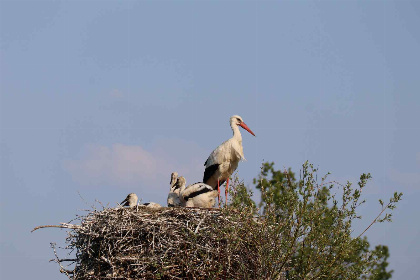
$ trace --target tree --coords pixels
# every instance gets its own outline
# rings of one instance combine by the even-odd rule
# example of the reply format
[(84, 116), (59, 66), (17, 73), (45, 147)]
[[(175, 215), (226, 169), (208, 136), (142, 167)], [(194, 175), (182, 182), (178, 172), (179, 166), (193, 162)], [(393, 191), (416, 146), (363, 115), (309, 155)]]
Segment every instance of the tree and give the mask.
[[(259, 176), (253, 182), (261, 193), (261, 201), (259, 205), (261, 213), (261, 227), (257, 233), (261, 238), (259, 252), (262, 264), (266, 268), (263, 273), (265, 278), (276, 279), (280, 277), (279, 273), (287, 274), (287, 279), (368, 279), (372, 280), (387, 279), (391, 277), (392, 271), (386, 272), (388, 252), (388, 247), (381, 245), (372, 250), (369, 249), (369, 243), (366, 237), (362, 237), (363, 233), (356, 237), (352, 237), (352, 222), (356, 219), (362, 219), (355, 210), (366, 201), (360, 201), (363, 189), (371, 178), (371, 174), (362, 174), (356, 188), (349, 182), (343, 184), (327, 181), (328, 174), (318, 182), (317, 177), (318, 170), (311, 164), (307, 162), (303, 165), (299, 180), (290, 169), (284, 171), (274, 170), (274, 163), (264, 163)], [(255, 205), (243, 184), (237, 184), (237, 190), (233, 197), (232, 206), (236, 207), (249, 208), (251, 213), (256, 213), (257, 209)], [(397, 202), (401, 199), (402, 193), (396, 193), (385, 206), (381, 200), (382, 210), (369, 227), (376, 222), (391, 221), (391, 214), (385, 212), (394, 209)], [(380, 218), (384, 212), (386, 217)]]
[(383, 245), (377, 245), (373, 251), (373, 254), (377, 256), (378, 260), (378, 262), (374, 264), (373, 265), (372, 273), (369, 277), (364, 279), (373, 280), (384, 280), (391, 279), (393, 271), (394, 270), (388, 271), (386, 269), (388, 265), (388, 264), (387, 260), (389, 256), (389, 250), (387, 246)]

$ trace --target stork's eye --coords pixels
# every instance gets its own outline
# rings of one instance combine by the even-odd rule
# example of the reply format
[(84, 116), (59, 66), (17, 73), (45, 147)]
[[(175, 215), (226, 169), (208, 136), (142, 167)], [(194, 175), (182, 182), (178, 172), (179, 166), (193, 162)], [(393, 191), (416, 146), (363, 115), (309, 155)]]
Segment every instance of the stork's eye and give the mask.
[(241, 121), (238, 117), (237, 120), (240, 124), (242, 121), (242, 119)]

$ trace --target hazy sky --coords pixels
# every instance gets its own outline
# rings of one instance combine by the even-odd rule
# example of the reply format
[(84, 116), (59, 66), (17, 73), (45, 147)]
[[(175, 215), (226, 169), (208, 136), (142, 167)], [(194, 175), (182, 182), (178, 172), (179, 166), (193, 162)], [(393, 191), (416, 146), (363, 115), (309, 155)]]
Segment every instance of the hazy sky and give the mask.
[(362, 172), (370, 172), (373, 177), (366, 190), (367, 205), (360, 210), (365, 219), (356, 225), (355, 232), (361, 232), (380, 211), (378, 198), (387, 199), (395, 190), (404, 192), (403, 200), (395, 211), (393, 224), (378, 224), (366, 233), (372, 245), (384, 244), (390, 247), (390, 267), (395, 270), (393, 279), (417, 279), (420, 274), (420, 223), (419, 214), (420, 186), (420, 3), (415, 1), (81, 1), (0, 1), (0, 239), (0, 277), (6, 279), (67, 279), (60, 275), (57, 264), (47, 262), (54, 257), (49, 242), (64, 243), (65, 230), (47, 229), (29, 233), (35, 226), (69, 221), (98, 200), (113, 207), (133, 191), (145, 202), (152, 201), (165, 204), (171, 172), (175, 170), (186, 177), (189, 184), (202, 180), (205, 160), (213, 149), (231, 136), (229, 116), (239, 114), (258, 137), (254, 137), (242, 130), (246, 162), (239, 163), (238, 174), (251, 187), (263, 161), (274, 161), (277, 168), (290, 167), (296, 172), (306, 159), (320, 168), (320, 175), (331, 171), (332, 179), (355, 182)]

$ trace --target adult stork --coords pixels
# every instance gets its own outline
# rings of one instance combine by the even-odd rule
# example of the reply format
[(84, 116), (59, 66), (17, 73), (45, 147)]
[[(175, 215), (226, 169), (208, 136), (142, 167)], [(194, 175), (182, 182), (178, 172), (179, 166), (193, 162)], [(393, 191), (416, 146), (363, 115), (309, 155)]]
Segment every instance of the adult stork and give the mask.
[(230, 123), (233, 133), (233, 137), (223, 143), (214, 150), (212, 152), (204, 164), (205, 168), (203, 180), (204, 183), (218, 190), (218, 198), (220, 204), (220, 187), (226, 180), (226, 186), (225, 190), (226, 202), (227, 204), (227, 198), (229, 178), (236, 169), (240, 160), (245, 160), (242, 143), (242, 137), (238, 126), (242, 127), (254, 136), (255, 135), (248, 126), (244, 123), (242, 117), (235, 115), (230, 118)]

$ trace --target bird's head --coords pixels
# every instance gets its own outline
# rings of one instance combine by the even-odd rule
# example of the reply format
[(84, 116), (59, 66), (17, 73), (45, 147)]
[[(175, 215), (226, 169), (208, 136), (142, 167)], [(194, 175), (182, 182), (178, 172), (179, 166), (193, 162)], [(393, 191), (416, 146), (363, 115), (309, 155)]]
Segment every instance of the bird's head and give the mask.
[(186, 179), (182, 176), (180, 176), (180, 178), (179, 176), (175, 185), (175, 188), (180, 188), (184, 187), (186, 183)]
[(170, 183), (171, 189), (175, 184), (176, 182), (178, 177), (178, 173), (176, 172), (172, 172), (171, 176), (171, 180)]
[(130, 193), (129, 195), (128, 193), (127, 200), (136, 200), (137, 202), (138, 198), (137, 195), (134, 193)]
[(230, 122), (231, 126), (235, 125), (243, 128), (253, 135), (254, 137), (255, 135), (248, 126), (244, 123), (242, 118), (240, 116), (236, 115), (235, 115), (230, 118)]

